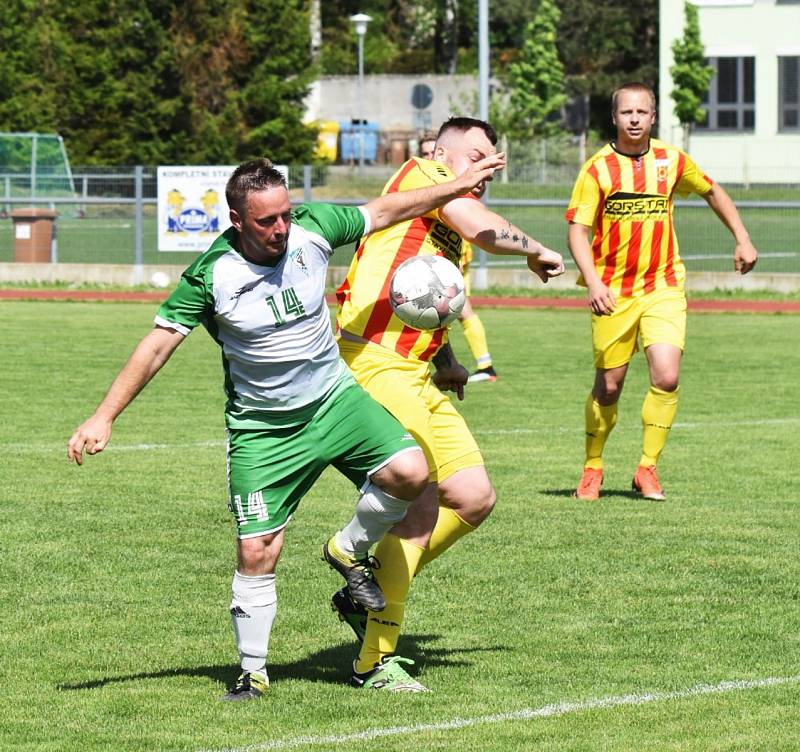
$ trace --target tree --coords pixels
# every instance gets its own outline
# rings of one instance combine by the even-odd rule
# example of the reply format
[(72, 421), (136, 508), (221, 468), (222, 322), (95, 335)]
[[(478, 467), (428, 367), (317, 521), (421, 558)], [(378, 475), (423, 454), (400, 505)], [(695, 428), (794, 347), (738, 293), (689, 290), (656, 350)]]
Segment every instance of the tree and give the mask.
[(184, 0), (180, 4), (157, 0), (84, 0), (80, 3), (51, 0), (9, 0), (0, 37), (0, 130), (58, 132), (64, 137), (73, 164), (229, 163), (264, 154), (281, 163), (310, 161), (316, 131), (303, 125), (304, 98), (315, 72), (310, 63), (307, 0)]
[(683, 38), (674, 40), (671, 47), (673, 55), (674, 65), (670, 67), (670, 73), (675, 85), (670, 95), (675, 103), (675, 113), (682, 125), (684, 150), (688, 151), (692, 126), (703, 121), (707, 115), (701, 106), (703, 96), (707, 93), (709, 85), (715, 70), (706, 64), (700, 34), (698, 12), (697, 7), (688, 2), (684, 2), (685, 25)]
[(560, 0), (561, 17), (558, 41), (559, 51), (566, 70), (567, 88), (571, 95), (590, 95), (590, 127), (610, 137), (615, 133), (610, 118), (610, 95), (615, 88), (628, 81), (640, 81), (658, 91), (658, 14), (659, 4), (657, 0), (611, 0), (605, 3), (594, 0)]
[(564, 69), (559, 57), (556, 45), (557, 29), (560, 13), (553, 0), (541, 0), (535, 18), (525, 29), (525, 39), (519, 58), (509, 65), (506, 80), (506, 87), (509, 93), (506, 125), (510, 138), (529, 139), (534, 136), (551, 136), (561, 131), (560, 116), (561, 110), (567, 99), (565, 91)]

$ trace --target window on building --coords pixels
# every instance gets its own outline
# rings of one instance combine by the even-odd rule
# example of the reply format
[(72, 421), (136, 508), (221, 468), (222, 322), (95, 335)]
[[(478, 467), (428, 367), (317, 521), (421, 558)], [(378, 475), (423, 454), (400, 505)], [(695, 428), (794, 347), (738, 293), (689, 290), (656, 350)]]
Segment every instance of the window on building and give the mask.
[(800, 130), (800, 56), (778, 57), (779, 65), (779, 131), (793, 131)]
[(702, 106), (706, 113), (706, 120), (697, 127), (709, 130), (753, 130), (755, 126), (755, 57), (714, 57), (706, 60), (715, 72)]

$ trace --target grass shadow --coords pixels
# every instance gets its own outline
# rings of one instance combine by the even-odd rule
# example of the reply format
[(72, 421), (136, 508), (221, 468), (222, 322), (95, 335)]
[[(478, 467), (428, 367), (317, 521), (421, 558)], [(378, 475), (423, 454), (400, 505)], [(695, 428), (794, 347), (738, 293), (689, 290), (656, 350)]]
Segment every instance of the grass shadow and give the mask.
[[(358, 644), (354, 641), (322, 649), (300, 660), (283, 663), (279, 662), (268, 662), (268, 672), (271, 680), (295, 679), (304, 681), (337, 684), (347, 683), (350, 676), (352, 662), (358, 651)], [(129, 682), (153, 679), (157, 680), (183, 676), (204, 677), (225, 686), (232, 685), (239, 673), (239, 666), (225, 665), (191, 666), (105, 677), (77, 683), (59, 683), (56, 688), (63, 691), (88, 690)], [(428, 667), (469, 665), (469, 661), (458, 656), (477, 652), (506, 651), (506, 646), (491, 646), (474, 648), (448, 648), (436, 647), (431, 644), (441, 639), (440, 635), (431, 634), (403, 635), (398, 646), (399, 654), (414, 660), (418, 669)]]

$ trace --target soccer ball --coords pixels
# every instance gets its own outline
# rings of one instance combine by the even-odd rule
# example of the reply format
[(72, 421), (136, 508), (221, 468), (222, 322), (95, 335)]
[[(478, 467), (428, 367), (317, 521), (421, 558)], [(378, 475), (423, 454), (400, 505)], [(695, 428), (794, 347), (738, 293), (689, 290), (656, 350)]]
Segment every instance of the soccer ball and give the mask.
[(151, 286), (158, 288), (166, 288), (170, 283), (170, 278), (165, 272), (161, 271), (157, 271), (153, 273), (150, 279)]
[(444, 257), (438, 256), (416, 256), (405, 261), (396, 269), (390, 285), (389, 298), (392, 309), (399, 319), (409, 327), (419, 330), (432, 330), (445, 327), (460, 315), (466, 299), (464, 279), (458, 268)]

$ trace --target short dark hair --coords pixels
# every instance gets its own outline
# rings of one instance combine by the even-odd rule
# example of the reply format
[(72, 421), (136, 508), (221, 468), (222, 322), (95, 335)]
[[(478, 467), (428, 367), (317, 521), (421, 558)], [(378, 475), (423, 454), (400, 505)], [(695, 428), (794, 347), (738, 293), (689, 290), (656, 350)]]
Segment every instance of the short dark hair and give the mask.
[(624, 91), (641, 92), (648, 94), (652, 110), (655, 112), (656, 108), (656, 98), (653, 89), (649, 86), (640, 82), (633, 81), (624, 84), (616, 88), (612, 94), (611, 101), (611, 110), (612, 114), (616, 113), (619, 95)]
[(239, 165), (230, 177), (226, 185), (225, 193), (228, 206), (242, 215), (246, 206), (248, 197), (251, 193), (278, 187), (288, 188), (282, 173), (274, 167), (272, 162), (265, 158), (246, 161)]
[(463, 133), (474, 128), (482, 130), (492, 145), (496, 145), (498, 140), (497, 134), (493, 127), (487, 122), (475, 118), (467, 117), (452, 117), (444, 122), (439, 129), (437, 136), (437, 142), (447, 130), (456, 130)]

